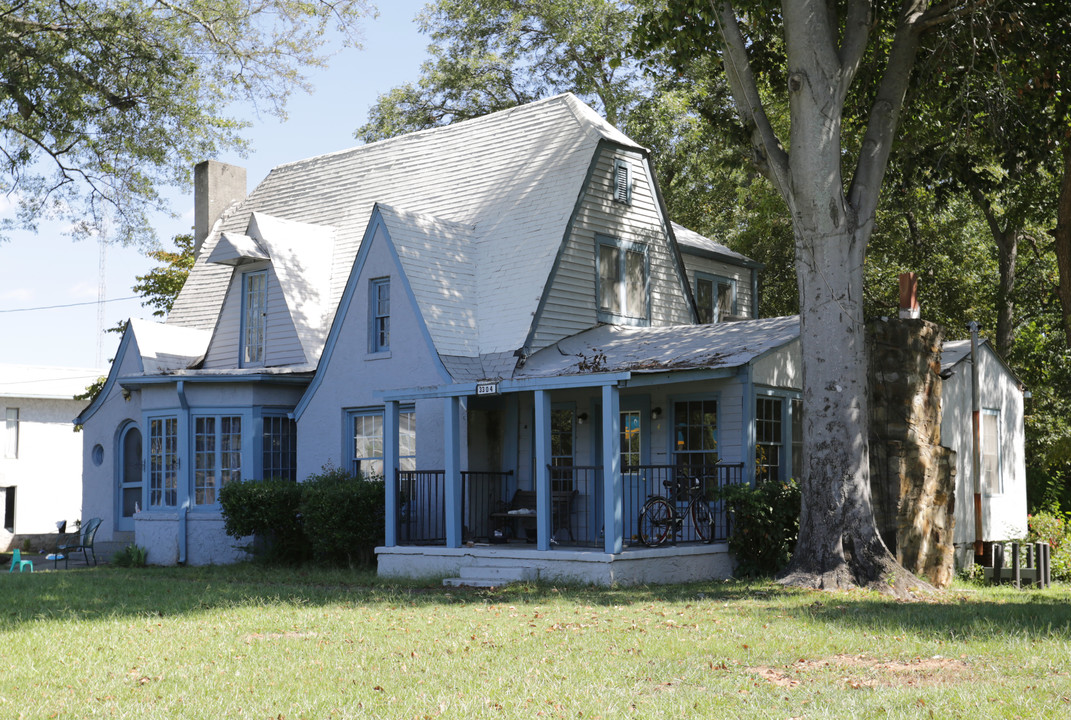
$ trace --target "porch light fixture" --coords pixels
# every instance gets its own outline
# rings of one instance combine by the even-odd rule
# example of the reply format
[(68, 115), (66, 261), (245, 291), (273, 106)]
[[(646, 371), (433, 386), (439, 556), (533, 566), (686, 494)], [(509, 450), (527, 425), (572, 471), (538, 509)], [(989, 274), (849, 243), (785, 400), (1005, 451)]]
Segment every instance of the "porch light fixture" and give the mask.
[(580, 413), (577, 417), (578, 424), (585, 424), (589, 417), (587, 413)]
[(662, 413), (662, 409), (660, 406), (654, 408), (651, 412), (650, 416), (652, 420), (657, 420), (661, 417)]

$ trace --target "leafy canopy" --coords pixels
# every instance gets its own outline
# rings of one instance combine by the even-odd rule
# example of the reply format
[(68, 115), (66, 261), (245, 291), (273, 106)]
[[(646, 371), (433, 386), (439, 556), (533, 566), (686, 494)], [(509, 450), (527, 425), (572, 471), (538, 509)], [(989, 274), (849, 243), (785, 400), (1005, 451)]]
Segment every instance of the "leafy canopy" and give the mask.
[(243, 148), (240, 132), (246, 124), (227, 114), (232, 102), (251, 102), (258, 111), (284, 116), (287, 99), (295, 89), (308, 89), (303, 70), (325, 64), (329, 31), (337, 30), (343, 45), (359, 47), (359, 20), (375, 11), (367, 0), (20, 0), (0, 4), (0, 192), (16, 202), (16, 215), (0, 222), (0, 232), (19, 227), (35, 230), (43, 219), (71, 219), (75, 237), (98, 232), (106, 219), (111, 219), (116, 240), (141, 243), (153, 238), (146, 214), (166, 209), (158, 191), (162, 186), (186, 184), (193, 164), (226, 148)]

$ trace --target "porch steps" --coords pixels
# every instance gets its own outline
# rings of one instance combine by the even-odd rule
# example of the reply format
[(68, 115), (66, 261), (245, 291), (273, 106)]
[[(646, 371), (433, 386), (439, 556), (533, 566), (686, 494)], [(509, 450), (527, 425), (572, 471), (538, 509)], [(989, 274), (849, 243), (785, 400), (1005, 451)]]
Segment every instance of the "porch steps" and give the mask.
[(523, 568), (512, 566), (484, 565), (474, 565), (460, 567), (460, 577), (443, 579), (444, 586), (453, 587), (498, 587), (516, 582), (522, 582), (537, 579), (537, 571), (532, 568)]

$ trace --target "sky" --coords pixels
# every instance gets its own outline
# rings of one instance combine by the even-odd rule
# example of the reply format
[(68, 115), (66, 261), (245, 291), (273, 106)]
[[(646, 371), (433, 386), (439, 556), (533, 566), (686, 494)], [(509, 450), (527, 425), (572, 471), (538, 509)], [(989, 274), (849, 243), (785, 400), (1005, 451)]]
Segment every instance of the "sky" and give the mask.
[[(345, 50), (331, 58), (328, 68), (308, 74), (314, 87), (312, 95), (297, 93), (290, 98), (286, 123), (270, 116), (256, 117), (251, 107), (234, 113), (254, 123), (245, 133), (252, 147), (248, 156), (223, 154), (215, 159), (245, 167), (250, 192), (276, 165), (355, 146), (354, 130), (365, 122), (368, 110), (379, 95), (404, 82), (417, 80), (421, 63), (426, 59), (427, 39), (412, 21), (426, 0), (389, 0), (380, 3), (379, 18), (365, 20), (363, 50)], [(99, 244), (89, 241), (74, 241), (63, 233), (60, 225), (42, 226), (38, 233), (11, 233), (8, 241), (0, 242), (0, 364), (40, 365), (62, 367), (104, 368), (115, 353), (121, 336), (115, 333), (98, 333)], [(135, 248), (107, 245), (105, 251), (105, 287), (104, 328), (108, 328), (129, 317), (156, 320), (131, 289), (137, 278), (157, 264)], [(193, 200), (192, 187), (167, 193), (177, 218), (162, 216), (156, 224), (157, 236), (165, 243), (176, 234), (193, 230)], [(0, 216), (12, 211), (0, 195)]]

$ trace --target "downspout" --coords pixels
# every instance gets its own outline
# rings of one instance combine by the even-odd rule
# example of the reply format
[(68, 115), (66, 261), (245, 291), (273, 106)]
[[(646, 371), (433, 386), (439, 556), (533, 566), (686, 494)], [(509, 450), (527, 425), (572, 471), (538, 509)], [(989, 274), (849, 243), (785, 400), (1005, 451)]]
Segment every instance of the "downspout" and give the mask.
[(971, 377), (972, 427), (972, 480), (974, 495), (974, 521), (975, 531), (974, 552), (976, 559), (984, 555), (983, 544), (982, 502), (981, 489), (981, 454), (980, 425), (981, 409), (978, 352), (978, 338), (979, 326), (976, 321), (971, 321), (967, 324), (971, 334), (970, 354), (971, 358)]
[[(188, 529), (187, 525), (189, 506), (189, 481), (179, 481), (179, 489), (180, 499), (178, 511), (178, 564), (185, 564), (187, 559)], [(189, 428), (189, 405), (185, 394), (184, 381), (177, 381), (176, 388), (181, 410), (180, 419), (180, 428)], [(182, 455), (180, 452), (179, 459), (180, 464)], [(180, 434), (185, 437), (185, 432)]]

